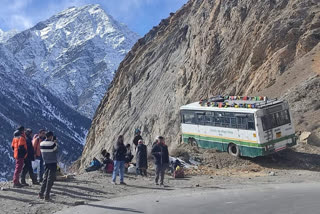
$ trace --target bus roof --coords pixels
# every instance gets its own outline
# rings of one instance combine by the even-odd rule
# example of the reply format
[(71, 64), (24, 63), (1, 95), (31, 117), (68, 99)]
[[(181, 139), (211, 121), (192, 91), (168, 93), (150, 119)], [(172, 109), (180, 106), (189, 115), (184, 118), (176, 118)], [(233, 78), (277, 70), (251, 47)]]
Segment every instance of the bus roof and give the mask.
[(207, 111), (223, 111), (244, 113), (254, 113), (260, 109), (254, 108), (222, 108), (209, 106), (202, 106), (198, 103), (200, 102), (194, 102), (180, 107), (180, 110), (190, 110)]

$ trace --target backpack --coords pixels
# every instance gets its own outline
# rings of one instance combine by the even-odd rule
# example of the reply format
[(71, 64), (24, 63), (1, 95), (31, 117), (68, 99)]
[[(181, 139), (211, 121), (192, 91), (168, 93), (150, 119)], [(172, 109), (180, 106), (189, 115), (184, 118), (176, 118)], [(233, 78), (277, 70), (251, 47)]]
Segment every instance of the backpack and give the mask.
[(113, 162), (109, 162), (108, 164), (107, 162), (105, 169), (107, 174), (108, 173), (112, 173), (114, 168)]

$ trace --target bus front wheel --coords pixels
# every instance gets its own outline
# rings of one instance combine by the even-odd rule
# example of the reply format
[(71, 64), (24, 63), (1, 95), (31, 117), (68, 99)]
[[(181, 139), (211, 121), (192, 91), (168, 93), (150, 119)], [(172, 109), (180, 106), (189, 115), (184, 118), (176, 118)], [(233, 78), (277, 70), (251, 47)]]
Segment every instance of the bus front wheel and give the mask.
[(229, 143), (228, 149), (228, 153), (233, 156), (235, 157), (239, 157), (240, 155), (240, 151), (239, 147), (235, 144), (231, 143), (230, 145)]

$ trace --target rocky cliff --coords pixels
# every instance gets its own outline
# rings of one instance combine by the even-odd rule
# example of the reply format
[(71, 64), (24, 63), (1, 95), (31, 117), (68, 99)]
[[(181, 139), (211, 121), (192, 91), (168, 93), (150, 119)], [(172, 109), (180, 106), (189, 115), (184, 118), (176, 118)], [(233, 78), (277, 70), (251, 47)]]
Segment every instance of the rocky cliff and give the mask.
[[(249, 0), (191, 0), (178, 11), (172, 14), (137, 42), (121, 63), (110, 88), (100, 104), (93, 120), (81, 161), (82, 167), (103, 148), (110, 149), (118, 135), (125, 134), (125, 143), (132, 143), (134, 128), (140, 128), (147, 143), (151, 142), (156, 135), (164, 135), (171, 148), (178, 145), (180, 132), (179, 127), (179, 106), (209, 96), (219, 94), (255, 95), (257, 94), (290, 98), (291, 105), (304, 104), (309, 108), (300, 107), (294, 108), (295, 114), (319, 116), (319, 99), (306, 96), (319, 94), (319, 71), (316, 62), (319, 58), (315, 58), (319, 52), (316, 46), (320, 41), (320, 0), (265, 0), (261, 1)], [(287, 75), (291, 76), (287, 83), (280, 83)], [(320, 130), (315, 125), (314, 130)], [(299, 66), (304, 69), (303, 74)], [(296, 95), (301, 92), (302, 96)]]

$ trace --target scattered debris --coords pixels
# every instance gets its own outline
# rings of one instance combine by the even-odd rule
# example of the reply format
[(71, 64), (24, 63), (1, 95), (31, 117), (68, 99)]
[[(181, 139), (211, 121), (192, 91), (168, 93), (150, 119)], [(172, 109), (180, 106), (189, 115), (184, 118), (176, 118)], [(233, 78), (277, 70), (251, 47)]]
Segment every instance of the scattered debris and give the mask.
[(74, 204), (75, 206), (84, 205), (85, 203), (85, 201), (75, 201)]

